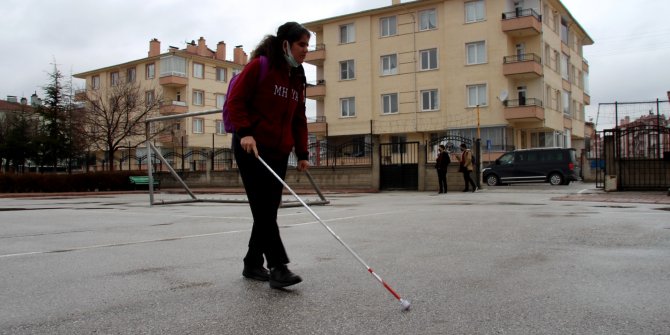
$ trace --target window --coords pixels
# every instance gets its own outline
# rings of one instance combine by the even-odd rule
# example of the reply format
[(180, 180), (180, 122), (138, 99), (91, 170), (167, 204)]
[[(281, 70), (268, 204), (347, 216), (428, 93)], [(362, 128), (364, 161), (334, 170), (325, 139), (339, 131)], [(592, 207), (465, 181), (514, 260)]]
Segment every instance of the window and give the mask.
[(91, 88), (94, 89), (99, 89), (100, 87), (100, 76), (98, 75), (94, 76), (92, 76), (91, 81)]
[(215, 94), (216, 102), (216, 108), (218, 109), (222, 109), (225, 102), (226, 96), (225, 94)]
[(465, 22), (468, 23), (483, 21), (485, 18), (485, 4), (483, 0), (476, 0), (478, 1), (465, 2)]
[(221, 134), (226, 134), (225, 129), (224, 123), (223, 120), (216, 120), (216, 134), (223, 135)]
[(570, 116), (572, 115), (571, 110), (571, 106), (570, 102), (571, 100), (570, 93), (566, 91), (562, 91), (562, 102), (561, 100), (562, 106), (562, 110), (565, 116)]
[(192, 101), (193, 105), (197, 105), (202, 106), (204, 103), (204, 92), (199, 90), (194, 90), (193, 93), (193, 97)]
[(127, 69), (126, 78), (126, 82), (129, 83), (134, 83), (136, 79), (136, 68), (129, 68)]
[(348, 24), (340, 26), (340, 43), (342, 44), (351, 43), (355, 42), (355, 36), (354, 25), (352, 24)]
[(222, 82), (226, 82), (227, 80), (226, 73), (226, 69), (224, 68), (218, 68), (217, 66), (216, 71), (216, 81)]
[(120, 81), (120, 79), (119, 72), (117, 71), (115, 72), (111, 72), (110, 75), (110, 84), (111, 86), (115, 86), (119, 85)]
[(160, 77), (170, 76), (187, 77), (187, 60), (183, 57), (172, 55), (161, 57), (160, 62)]
[(152, 105), (154, 103), (155, 95), (153, 90), (151, 90), (145, 92), (145, 104), (148, 106)]
[(354, 117), (355, 115), (355, 98), (353, 97), (347, 97), (349, 98), (344, 98), (340, 99), (341, 111), (341, 116), (344, 117)]
[(468, 107), (485, 106), (487, 105), (487, 92), (486, 84), (480, 84), (476, 85), (467, 85), (467, 93)]
[(146, 64), (145, 67), (146, 79), (154, 79), (155, 77), (155, 64), (153, 63), (149, 63), (151, 64)]
[(421, 70), (427, 70), (436, 69), (437, 67), (437, 49), (433, 49), (421, 50), (420, 53), (420, 62)]
[(347, 80), (354, 79), (355, 77), (355, 72), (354, 61), (352, 60), (346, 60), (348, 61), (344, 61), (340, 62), (340, 79), (343, 80)]
[(560, 70), (561, 75), (564, 80), (569, 81), (569, 56), (568, 56), (563, 53), (561, 53), (560, 60), (561, 63)]
[(383, 94), (382, 97), (382, 113), (385, 114), (394, 114), (398, 113), (398, 95), (397, 93), (393, 93), (391, 94)]
[(486, 63), (486, 49), (484, 41), (477, 41), (479, 42), (466, 43), (467, 65), (480, 64)]
[(561, 40), (564, 44), (569, 45), (569, 30), (567, 21), (563, 18), (561, 18), (560, 27), (560, 34)]
[(396, 18), (397, 17), (394, 16), (390, 17), (380, 18), (380, 33), (381, 37), (385, 37), (392, 36), (397, 34), (397, 29)]
[(193, 133), (204, 133), (204, 119), (200, 118), (194, 118), (193, 121)]
[(431, 10), (426, 10), (419, 12), (419, 30), (422, 31), (436, 29), (437, 25), (436, 14), (436, 10), (434, 9), (429, 9)]
[(397, 66), (397, 56), (398, 55), (394, 54), (393, 55), (389, 55), (381, 56), (381, 74), (384, 75), (390, 75), (397, 74), (398, 71)]
[(434, 111), (439, 109), (439, 102), (438, 91), (435, 89), (431, 90), (427, 90), (421, 91), (421, 111)]
[(193, 77), (203, 79), (204, 77), (204, 65), (200, 63), (193, 63)]

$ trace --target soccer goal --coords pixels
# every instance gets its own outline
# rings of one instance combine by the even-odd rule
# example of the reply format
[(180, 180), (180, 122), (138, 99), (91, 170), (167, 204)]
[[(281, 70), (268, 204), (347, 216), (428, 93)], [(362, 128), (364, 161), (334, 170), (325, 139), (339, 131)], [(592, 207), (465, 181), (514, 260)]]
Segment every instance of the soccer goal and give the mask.
[[(162, 154), (160, 150), (151, 142), (151, 134), (152, 124), (165, 121), (176, 120), (192, 117), (221, 113), (220, 109), (204, 111), (191, 112), (175, 115), (171, 115), (148, 118), (145, 122), (146, 144), (148, 161), (147, 170), (150, 206), (200, 202), (223, 203), (248, 203), (248, 199), (213, 198), (200, 196), (196, 195), (170, 163)], [(186, 193), (189, 198), (181, 199), (158, 199), (154, 187), (154, 173), (153, 160), (152, 155), (157, 158)], [(318, 196), (318, 199), (308, 199), (304, 201), (310, 205), (324, 205), (329, 203), (315, 182), (309, 171), (304, 171), (311, 185)], [(281, 207), (297, 207), (301, 206), (300, 202), (296, 199), (290, 198), (288, 199), (282, 199)]]

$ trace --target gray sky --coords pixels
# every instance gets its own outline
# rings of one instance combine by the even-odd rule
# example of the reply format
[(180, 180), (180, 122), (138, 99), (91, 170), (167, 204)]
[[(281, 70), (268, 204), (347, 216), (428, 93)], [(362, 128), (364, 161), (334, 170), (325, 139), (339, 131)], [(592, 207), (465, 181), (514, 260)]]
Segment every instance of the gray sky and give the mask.
[[(232, 47), (241, 44), (249, 53), (266, 34), (275, 34), (277, 26), (287, 21), (306, 22), (390, 5), (392, 0), (339, 0), (335, 1), (261, 0), (228, 1), (224, 0), (192, 0), (187, 2), (174, 0), (48, 0), (3, 0), (3, 18), (0, 22), (0, 43), (3, 47), (0, 53), (0, 99), (10, 95), (29, 97), (35, 91), (42, 97), (42, 86), (48, 83), (48, 73), (52, 71), (54, 60), (65, 75), (87, 71), (146, 57), (150, 40), (155, 37), (161, 41), (161, 52), (171, 45), (184, 48), (185, 42), (204, 37), (212, 50), (220, 40), (227, 43), (228, 57), (232, 59)], [(590, 68), (591, 107), (587, 107), (587, 117), (595, 117), (599, 104), (617, 101), (667, 100), (666, 91), (670, 90), (670, 0), (561, 0), (596, 43), (583, 49)], [(497, 19), (499, 15), (490, 14), (490, 18)]]

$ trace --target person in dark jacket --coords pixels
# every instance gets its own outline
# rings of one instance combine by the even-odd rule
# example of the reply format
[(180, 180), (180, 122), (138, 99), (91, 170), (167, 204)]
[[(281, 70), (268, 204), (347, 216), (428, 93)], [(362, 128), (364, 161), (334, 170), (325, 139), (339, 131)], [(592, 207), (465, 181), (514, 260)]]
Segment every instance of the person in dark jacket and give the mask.
[[(303, 280), (287, 268), (289, 260), (281, 238), (277, 222), (277, 215), (284, 187), (259, 160), (259, 156), (283, 179), (286, 174), (289, 155), (294, 148), (298, 160), (297, 169), (304, 172), (309, 166), (307, 144), (307, 125), (305, 111), (305, 74), (302, 65), (308, 50), (310, 35), (308, 30), (296, 22), (287, 22), (278, 28), (277, 35), (267, 35), (252, 53), (250, 62), (244, 67), (228, 97), (230, 120), (235, 129), (233, 136), (233, 149), (248, 199), (253, 218), (253, 224), (242, 274), (246, 278), (269, 282), (271, 288), (281, 288), (299, 283)], [(260, 57), (266, 57), (267, 72), (261, 69), (263, 64)], [(269, 270), (264, 268), (264, 260)]]
[(437, 171), (439, 188), (438, 194), (447, 193), (447, 170), (448, 166), (451, 161), (449, 154), (446, 150), (446, 147), (443, 145), (439, 145), (438, 152), (439, 152), (436, 161), (435, 167)]

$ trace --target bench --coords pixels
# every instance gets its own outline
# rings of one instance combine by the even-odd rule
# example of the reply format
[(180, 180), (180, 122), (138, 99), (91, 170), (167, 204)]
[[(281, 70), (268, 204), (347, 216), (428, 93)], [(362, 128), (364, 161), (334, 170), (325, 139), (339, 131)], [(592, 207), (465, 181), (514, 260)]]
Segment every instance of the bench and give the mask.
[[(138, 185), (139, 186), (149, 185), (149, 177), (147, 176), (129, 176), (129, 180), (131, 184), (135, 186), (136, 190)], [(154, 187), (159, 189), (160, 187), (160, 180), (154, 177), (153, 182)]]

